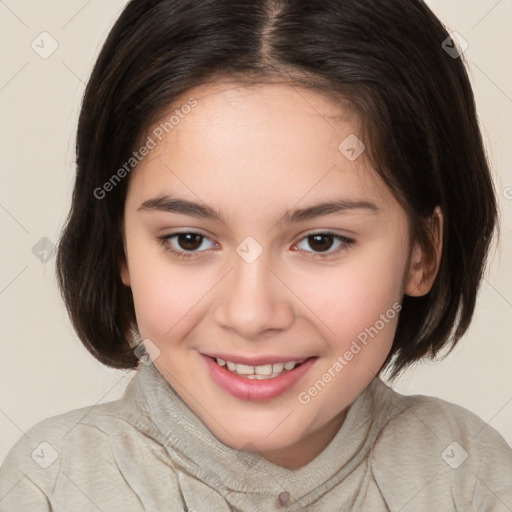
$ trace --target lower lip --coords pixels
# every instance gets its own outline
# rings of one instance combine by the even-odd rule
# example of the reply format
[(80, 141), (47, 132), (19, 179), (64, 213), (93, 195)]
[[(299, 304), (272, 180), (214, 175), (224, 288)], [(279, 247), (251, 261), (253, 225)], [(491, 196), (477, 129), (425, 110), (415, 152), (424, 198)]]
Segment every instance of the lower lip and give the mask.
[(214, 359), (203, 355), (213, 380), (226, 391), (235, 397), (243, 400), (260, 401), (273, 399), (292, 387), (306, 374), (315, 362), (317, 358), (310, 358), (297, 367), (292, 370), (285, 371), (282, 375), (271, 379), (260, 380), (256, 379), (248, 379), (237, 375), (218, 365)]

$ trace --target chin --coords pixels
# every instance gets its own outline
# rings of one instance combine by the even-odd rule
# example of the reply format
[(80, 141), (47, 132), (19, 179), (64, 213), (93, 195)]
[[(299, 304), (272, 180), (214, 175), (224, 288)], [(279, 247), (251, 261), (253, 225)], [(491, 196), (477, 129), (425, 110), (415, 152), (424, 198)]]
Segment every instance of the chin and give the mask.
[(295, 433), (280, 432), (279, 438), (272, 434), (279, 422), (277, 422), (264, 428), (259, 428), (256, 433), (254, 430), (247, 431), (247, 425), (241, 425), (239, 429), (236, 429), (231, 425), (228, 432), (222, 429), (218, 431), (210, 429), (215, 437), (224, 444), (234, 449), (252, 452), (265, 452), (283, 449), (298, 442), (301, 438)]

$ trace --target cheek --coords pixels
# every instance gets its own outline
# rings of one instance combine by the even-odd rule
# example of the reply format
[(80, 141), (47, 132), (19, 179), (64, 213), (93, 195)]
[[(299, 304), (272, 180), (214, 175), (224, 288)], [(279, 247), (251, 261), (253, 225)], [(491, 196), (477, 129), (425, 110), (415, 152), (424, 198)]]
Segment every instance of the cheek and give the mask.
[(364, 320), (375, 320), (375, 316), (385, 312), (395, 301), (401, 301), (403, 293), (403, 267), (398, 260), (392, 257), (387, 257), (381, 251), (379, 258), (370, 250), (365, 254), (361, 254), (346, 264), (342, 264), (337, 268), (325, 269), (310, 276), (307, 291), (308, 300), (316, 302), (315, 309), (322, 313), (322, 318), (328, 316), (331, 324), (342, 324), (347, 321), (359, 323)]
[(403, 296), (403, 270), (405, 263), (405, 252), (383, 243), (367, 248), (347, 258), (337, 266), (318, 268), (313, 272), (304, 272), (299, 278), (295, 278), (297, 296), (303, 297), (308, 308), (318, 316), (318, 324), (323, 331), (325, 340), (330, 340), (337, 350), (347, 350), (353, 340), (359, 338), (363, 340), (369, 329), (375, 335), (372, 327), (376, 327), (383, 347), (391, 344), (398, 317), (396, 313)]
[(180, 329), (185, 328), (187, 315), (208, 291), (209, 287), (199, 273), (191, 272), (189, 268), (172, 265), (167, 261), (165, 252), (162, 256), (163, 249), (157, 248), (154, 253), (149, 250), (132, 253), (130, 260), (130, 272), (131, 286), (138, 326), (142, 336), (150, 339), (157, 344), (180, 335)]

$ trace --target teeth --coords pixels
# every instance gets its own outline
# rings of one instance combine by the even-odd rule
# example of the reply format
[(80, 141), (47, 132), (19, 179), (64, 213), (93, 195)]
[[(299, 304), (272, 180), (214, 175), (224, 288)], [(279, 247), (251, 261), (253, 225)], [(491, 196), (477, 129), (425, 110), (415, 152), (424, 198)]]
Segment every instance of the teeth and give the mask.
[(256, 374), (262, 376), (267, 376), (278, 372), (273, 372), (273, 366), (272, 364), (268, 364), (266, 365), (258, 366), (254, 367), (255, 371)]
[(239, 374), (246, 375), (250, 375), (254, 373), (255, 367), (250, 366), (241, 364), (236, 364), (236, 372)]
[(273, 373), (280, 373), (284, 368), (284, 364), (282, 363), (274, 363), (273, 366)]
[(252, 366), (241, 364), (237, 364), (230, 361), (226, 361), (220, 358), (215, 361), (221, 366), (227, 366), (228, 370), (250, 379), (262, 380), (276, 377), (283, 373), (284, 370), (288, 371), (293, 369), (299, 363), (303, 362), (306, 359), (299, 361), (291, 361), (284, 363), (277, 363), (258, 366)]

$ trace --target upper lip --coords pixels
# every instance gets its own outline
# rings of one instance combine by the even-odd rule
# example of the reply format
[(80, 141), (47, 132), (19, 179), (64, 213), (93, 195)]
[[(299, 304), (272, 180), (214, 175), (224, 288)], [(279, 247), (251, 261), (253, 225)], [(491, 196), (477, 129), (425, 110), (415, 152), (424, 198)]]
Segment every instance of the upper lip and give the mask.
[(267, 355), (260, 356), (252, 358), (251, 357), (234, 355), (230, 354), (210, 353), (212, 354), (203, 354), (203, 355), (214, 358), (232, 362), (236, 364), (241, 364), (251, 366), (260, 366), (277, 363), (284, 363), (292, 361), (303, 361), (314, 356), (289, 356)]

